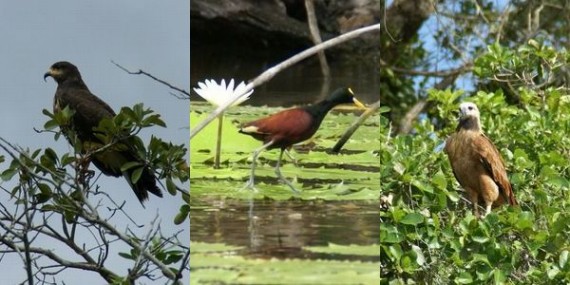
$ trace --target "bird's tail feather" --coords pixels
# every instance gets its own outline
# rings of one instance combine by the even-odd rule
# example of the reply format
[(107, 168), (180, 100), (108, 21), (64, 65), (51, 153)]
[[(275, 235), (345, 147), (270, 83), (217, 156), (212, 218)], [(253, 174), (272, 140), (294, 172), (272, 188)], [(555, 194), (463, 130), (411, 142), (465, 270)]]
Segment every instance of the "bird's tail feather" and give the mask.
[(138, 199), (142, 203), (149, 198), (148, 193), (149, 192), (158, 197), (163, 197), (160, 189), (157, 185), (157, 181), (155, 176), (151, 169), (145, 166), (142, 173), (140, 177), (136, 183), (132, 183), (132, 175), (136, 168), (134, 169), (130, 169), (124, 173), (124, 176), (133, 190)]
[(513, 193), (512, 192), (510, 196), (509, 194), (509, 204), (513, 206), (519, 205), (518, 204), (518, 203)]

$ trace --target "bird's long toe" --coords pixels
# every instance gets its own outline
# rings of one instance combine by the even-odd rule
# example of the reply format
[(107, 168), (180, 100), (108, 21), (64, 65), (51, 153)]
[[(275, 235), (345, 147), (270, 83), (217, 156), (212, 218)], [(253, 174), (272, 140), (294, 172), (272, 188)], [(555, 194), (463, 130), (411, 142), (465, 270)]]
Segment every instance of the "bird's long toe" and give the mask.
[(281, 180), (288, 185), (290, 189), (291, 189), (293, 193), (298, 194), (301, 192), (295, 188), (292, 184), (292, 183), (287, 180), (283, 178)]
[(254, 182), (254, 178), (252, 177), (250, 177), (246, 183), (240, 190), (242, 190), (249, 189), (249, 190), (254, 192), (258, 192), (258, 189), (255, 187)]
[(299, 194), (300, 192), (294, 187), (290, 181), (289, 181), (284, 177), (283, 176), (278, 168), (276, 168), (275, 172), (279, 180), (283, 181), (295, 194)]

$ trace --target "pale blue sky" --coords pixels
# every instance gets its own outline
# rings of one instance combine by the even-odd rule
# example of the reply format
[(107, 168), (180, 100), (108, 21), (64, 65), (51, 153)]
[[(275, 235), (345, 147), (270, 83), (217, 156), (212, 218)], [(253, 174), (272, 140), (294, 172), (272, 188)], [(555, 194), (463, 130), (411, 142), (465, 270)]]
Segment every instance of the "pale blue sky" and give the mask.
[[(167, 124), (167, 129), (155, 128), (145, 131), (142, 136), (146, 142), (152, 134), (179, 144), (188, 142), (188, 101), (180, 101), (169, 94), (170, 89), (146, 77), (127, 74), (112, 64), (113, 60), (132, 70), (142, 69), (183, 89), (189, 90), (190, 53), (189, 1), (142, 1), (138, 0), (118, 1), (2, 1), (0, 5), (0, 78), (0, 136), (23, 147), (36, 148), (52, 147), (58, 152), (71, 150), (65, 140), (54, 141), (51, 134), (38, 134), (32, 129), (42, 127), (47, 118), (42, 113), (43, 108), (51, 110), (56, 85), (50, 77), (46, 83), (42, 77), (52, 63), (61, 60), (67, 60), (77, 65), (91, 91), (108, 103), (117, 111), (123, 106), (131, 106), (140, 101), (160, 114)], [(124, 179), (100, 177), (99, 185), (117, 201), (127, 200), (126, 208), (142, 225), (160, 212), (163, 231), (170, 232), (184, 229), (183, 236), (189, 237), (189, 224), (174, 226), (171, 221), (181, 203), (179, 196), (173, 197), (167, 194), (163, 199), (152, 197), (146, 204), (146, 210), (142, 208)], [(14, 257), (0, 260), (0, 274), (3, 284), (15, 284), (26, 280), (20, 258)], [(88, 280), (99, 281), (92, 284), (102, 284), (101, 279), (89, 273), (74, 270), (63, 273), (59, 278), (67, 284), (81, 284)], [(123, 275), (125, 271), (121, 265), (125, 259), (112, 255), (112, 261)], [(2, 204), (11, 203), (2, 196)], [(4, 169), (6, 165), (0, 165), (0, 170)]]

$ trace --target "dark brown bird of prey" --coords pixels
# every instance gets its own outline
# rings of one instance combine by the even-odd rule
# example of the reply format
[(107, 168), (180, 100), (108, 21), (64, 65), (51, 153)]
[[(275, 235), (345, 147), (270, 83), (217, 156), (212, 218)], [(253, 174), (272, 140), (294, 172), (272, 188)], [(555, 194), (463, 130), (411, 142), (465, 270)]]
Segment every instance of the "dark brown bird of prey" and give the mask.
[(473, 204), (475, 216), (479, 217), (478, 205), (480, 201), (484, 204), (486, 210), (484, 216), (490, 213), (493, 206), (499, 206), (507, 202), (511, 205), (518, 205), (513, 192), (512, 186), (508, 179), (504, 163), (498, 150), (490, 140), (482, 131), (480, 121), (480, 114), (478, 108), (474, 103), (467, 102), (460, 105), (460, 117), (456, 132), (447, 139), (445, 148), (444, 150), (447, 154), (455, 176), (457, 180), (466, 191), (468, 197)]
[[(78, 68), (69, 62), (61, 61), (53, 64), (44, 76), (44, 80), (51, 76), (58, 84), (55, 94), (53, 108), (54, 114), (68, 106), (74, 112), (70, 120), (69, 126), (62, 127), (62, 132), (70, 142), (74, 142), (67, 128), (72, 130), (81, 146), (82, 153), (87, 153), (103, 146), (103, 142), (96, 137), (94, 130), (103, 118), (113, 118), (116, 114), (110, 106), (91, 92), (83, 81)], [(148, 192), (162, 198), (161, 190), (157, 186), (157, 182), (153, 172), (137, 154), (134, 148), (125, 140), (117, 143), (117, 145), (95, 153), (91, 157), (91, 161), (103, 174), (116, 177), (124, 176), (141, 203), (148, 199)], [(141, 175), (136, 183), (132, 183), (132, 175), (136, 168), (131, 168), (125, 171), (121, 171), (121, 167), (130, 162), (140, 162), (144, 167)]]

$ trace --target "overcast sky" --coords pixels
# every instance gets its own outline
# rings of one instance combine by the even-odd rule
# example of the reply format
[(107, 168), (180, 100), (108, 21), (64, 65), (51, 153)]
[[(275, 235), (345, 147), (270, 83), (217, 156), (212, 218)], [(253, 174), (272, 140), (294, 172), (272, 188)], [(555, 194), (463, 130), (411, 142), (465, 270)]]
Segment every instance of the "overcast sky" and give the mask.
[[(147, 143), (151, 133), (179, 144), (188, 142), (188, 116), (189, 102), (179, 100), (170, 95), (171, 89), (140, 75), (129, 75), (112, 64), (111, 60), (133, 70), (142, 69), (183, 89), (189, 90), (190, 54), (189, 1), (143, 1), (139, 0), (117, 1), (69, 1), (2, 1), (0, 5), (0, 110), (0, 136), (18, 145), (34, 149), (51, 147), (60, 152), (70, 150), (65, 140), (54, 141), (51, 134), (34, 132), (33, 127), (41, 128), (47, 119), (42, 113), (42, 109), (52, 110), (52, 101), (57, 84), (50, 78), (44, 83), (42, 76), (54, 62), (64, 60), (72, 62), (79, 68), (85, 82), (92, 92), (105, 101), (118, 112), (121, 106), (131, 106), (140, 102), (161, 114), (167, 125), (167, 129), (154, 128), (145, 132), (142, 136)], [(144, 223), (160, 212), (163, 230), (174, 232), (181, 229), (185, 230), (184, 236), (188, 236), (188, 225), (173, 226), (171, 220), (181, 203), (179, 196), (173, 197), (167, 194), (161, 199), (152, 196), (143, 210), (124, 178), (100, 177), (99, 185), (117, 201), (127, 200), (127, 210), (136, 217), (138, 223)], [(0, 260), (0, 274), (3, 284), (14, 284), (25, 280), (22, 261), (14, 256), (14, 258)], [(67, 284), (80, 284), (90, 280), (102, 280), (97, 276), (87, 275), (83, 272), (72, 270), (61, 276)], [(113, 255), (118, 264), (125, 261)], [(7, 166), (1, 164), (0, 172)], [(3, 204), (12, 202), (1, 200)]]

